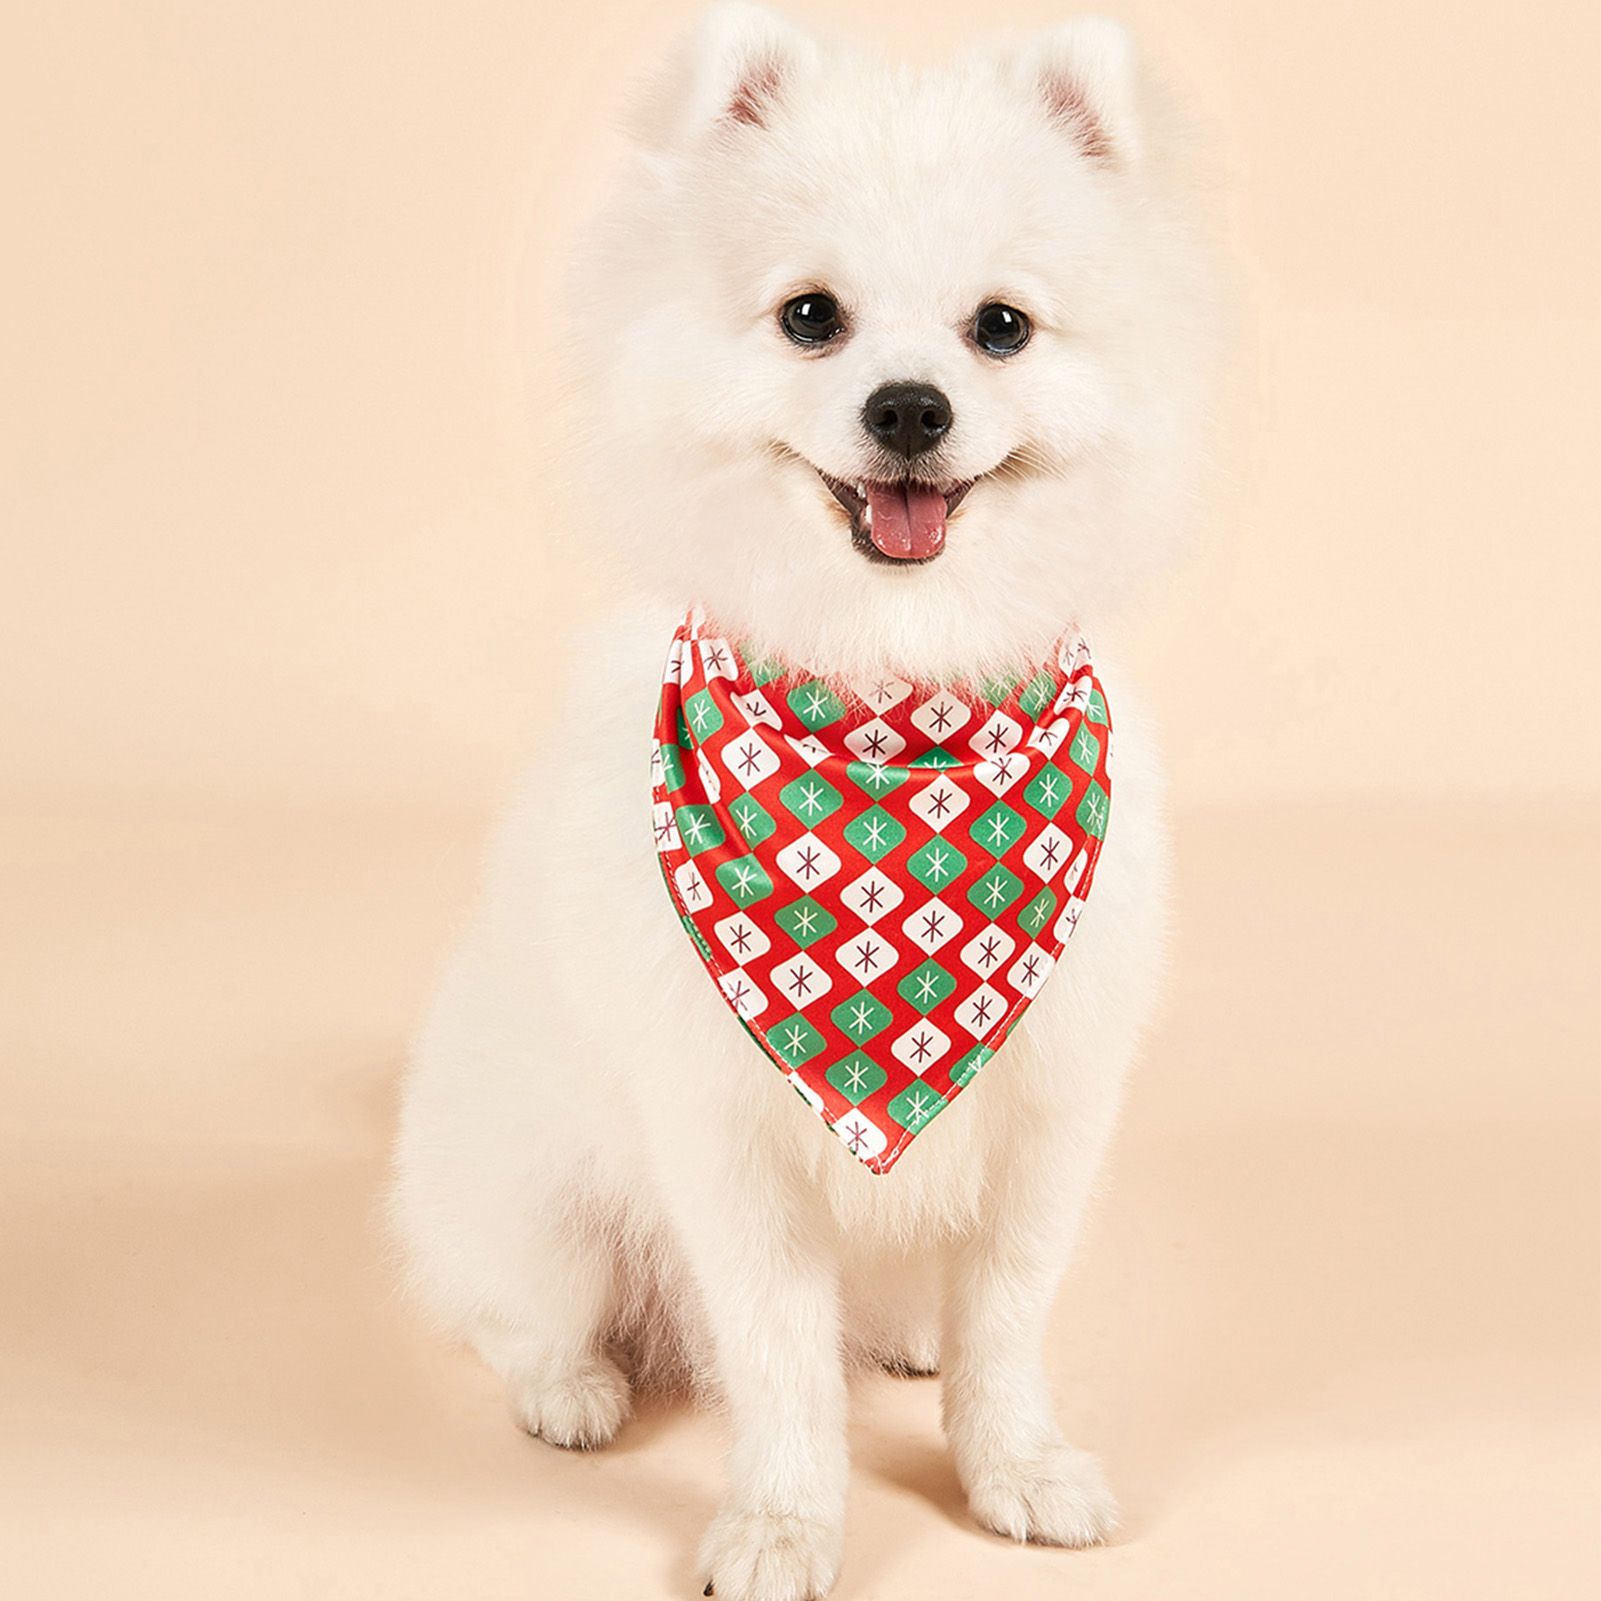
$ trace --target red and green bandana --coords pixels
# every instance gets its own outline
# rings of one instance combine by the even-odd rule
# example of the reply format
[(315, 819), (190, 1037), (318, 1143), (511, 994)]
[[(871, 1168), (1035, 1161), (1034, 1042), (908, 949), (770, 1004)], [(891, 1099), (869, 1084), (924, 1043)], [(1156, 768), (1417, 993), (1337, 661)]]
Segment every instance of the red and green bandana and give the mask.
[(666, 883), (687, 931), (730, 1008), (825, 1123), (872, 1172), (886, 1173), (912, 1140), (980, 1071), (1046, 981), (1089, 893), (1109, 814), (1109, 713), (1084, 640), (1073, 631), (1060, 640), (1055, 659), (1028, 677), (961, 688), (907, 682), (889, 675), (844, 684), (775, 662), (751, 661), (692, 612), (673, 637), (660, 698), (652, 766), (655, 838)]

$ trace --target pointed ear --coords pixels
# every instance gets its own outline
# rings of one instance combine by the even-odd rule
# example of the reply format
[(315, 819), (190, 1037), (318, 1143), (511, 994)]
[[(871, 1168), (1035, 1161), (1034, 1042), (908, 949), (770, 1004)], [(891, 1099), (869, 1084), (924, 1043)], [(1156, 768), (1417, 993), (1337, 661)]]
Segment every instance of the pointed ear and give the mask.
[(718, 128), (766, 126), (796, 82), (814, 68), (821, 54), (812, 36), (764, 7), (741, 0), (724, 0), (704, 13), (697, 28), (681, 48), (674, 63), (636, 119), (636, 131), (648, 145), (666, 146), (688, 142)]
[(1077, 17), (1038, 37), (1022, 50), (1017, 63), (1026, 83), (1039, 98), (1049, 118), (1073, 140), (1089, 160), (1110, 167), (1131, 167), (1139, 160), (1141, 144), (1136, 101), (1136, 59), (1132, 40), (1123, 25), (1106, 17)]

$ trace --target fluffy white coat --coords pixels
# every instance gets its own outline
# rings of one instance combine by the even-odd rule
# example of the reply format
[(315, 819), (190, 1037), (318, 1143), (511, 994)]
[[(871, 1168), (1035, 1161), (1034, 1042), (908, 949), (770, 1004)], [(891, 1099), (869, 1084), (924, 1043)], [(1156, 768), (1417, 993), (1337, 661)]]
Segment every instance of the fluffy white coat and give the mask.
[[(700, 1551), (720, 1601), (799, 1601), (828, 1591), (842, 1558), (847, 1364), (856, 1358), (942, 1374), (946, 1431), (976, 1520), (1014, 1538), (1081, 1546), (1111, 1528), (1116, 1510), (1093, 1460), (1060, 1437), (1039, 1355), (1045, 1319), (1112, 1124), (1158, 970), (1165, 866), (1159, 767), (1144, 722), (1105, 649), (1112, 610), (1171, 546), (1186, 516), (1205, 363), (1205, 291), (1168, 153), (1118, 26), (1089, 18), (917, 72), (807, 35), (752, 6), (713, 10), (640, 116), (633, 151), (579, 262), (590, 471), (606, 522), (638, 577), (641, 597), (577, 648), (579, 698), (497, 834), (479, 900), (413, 1053), (395, 1159), (392, 1212), (417, 1291), (503, 1378), (521, 1426), (559, 1445), (603, 1446), (626, 1418), (630, 1378), (675, 1369), (726, 1400), (733, 1436), (726, 1499)], [(703, 603), (727, 633), (822, 672), (963, 680), (1038, 656), (1070, 621), (1094, 640), (1116, 727), (1113, 817), (1090, 904), (1047, 987), (999, 1055), (886, 1177), (870, 1174), (833, 1140), (732, 1018), (677, 921), (655, 866), (645, 759), (667, 642), (690, 601)], [(897, 379), (938, 385), (955, 418), (933, 461), (946, 480), (975, 480), (936, 561), (903, 565), (865, 560), (818, 470), (852, 483), (880, 464), (861, 417), (871, 390)], [(819, 289), (838, 299), (848, 332), (822, 351), (797, 348), (778, 322), (787, 299)], [(1016, 356), (986, 356), (969, 338), (976, 308), (998, 299), (1027, 313), (1033, 336)]]

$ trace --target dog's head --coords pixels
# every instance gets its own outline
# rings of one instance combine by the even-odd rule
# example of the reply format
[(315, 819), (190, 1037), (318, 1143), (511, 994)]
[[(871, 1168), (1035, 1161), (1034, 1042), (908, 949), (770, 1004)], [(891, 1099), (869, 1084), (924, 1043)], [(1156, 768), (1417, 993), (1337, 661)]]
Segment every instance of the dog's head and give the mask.
[(760, 9), (737, 3), (713, 10), (641, 119), (633, 159), (578, 264), (579, 356), (591, 401), (589, 474), (642, 574), (677, 600), (702, 600), (724, 628), (823, 668), (945, 675), (1036, 651), (1072, 620), (1091, 624), (1169, 542), (1187, 497), (1200, 373), (1201, 281), (1138, 95), (1128, 39), (1116, 24), (1087, 18), (926, 71), (890, 67), (862, 51), (824, 45)]

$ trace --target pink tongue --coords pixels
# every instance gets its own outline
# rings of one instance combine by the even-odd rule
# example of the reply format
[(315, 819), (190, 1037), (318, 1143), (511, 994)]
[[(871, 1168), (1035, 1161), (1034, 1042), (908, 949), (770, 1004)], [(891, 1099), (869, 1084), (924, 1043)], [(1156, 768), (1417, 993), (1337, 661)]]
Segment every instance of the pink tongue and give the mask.
[(876, 547), (887, 556), (903, 560), (922, 559), (934, 554), (942, 547), (945, 537), (947, 502), (943, 492), (917, 484), (893, 485), (865, 485), (871, 513), (870, 535)]

